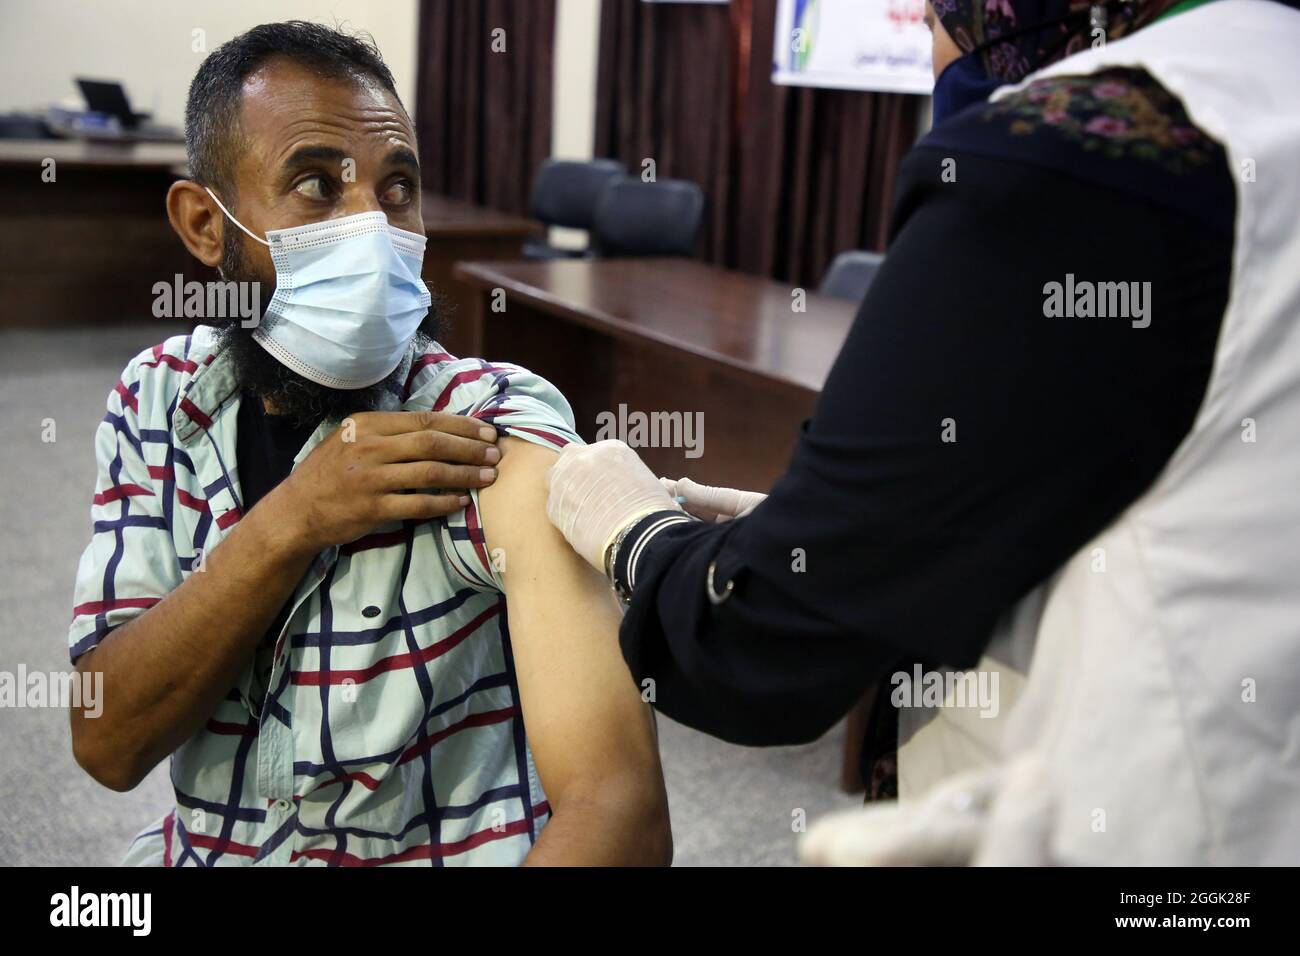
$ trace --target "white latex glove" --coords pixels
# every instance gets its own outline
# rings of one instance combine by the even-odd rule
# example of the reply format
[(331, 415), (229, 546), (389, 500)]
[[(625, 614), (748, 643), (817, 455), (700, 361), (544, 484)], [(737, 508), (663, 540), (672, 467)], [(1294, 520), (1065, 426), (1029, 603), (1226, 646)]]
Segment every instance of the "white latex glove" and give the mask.
[(1052, 781), (1045, 766), (1034, 753), (1023, 753), (1003, 764), (966, 771), (936, 785), (929, 793), (907, 802), (889, 801), (831, 815), (814, 823), (799, 845), (803, 863), (834, 866), (961, 865), (992, 866), (1045, 866), (1066, 863), (1051, 851), (1055, 804)]
[(825, 866), (942, 866), (969, 865), (988, 825), (989, 811), (1001, 778), (1001, 767), (972, 770), (937, 785), (931, 792), (911, 802), (888, 801), (830, 815), (814, 823), (800, 842), (799, 851), (802, 863)]
[(663, 510), (681, 510), (655, 476), (625, 443), (611, 439), (588, 445), (569, 444), (561, 451), (558, 460), (548, 471), (546, 481), (548, 490), (547, 513), (551, 522), (564, 536), (577, 553), (603, 573), (605, 553), (620, 531), (646, 515)]
[(760, 493), (708, 486), (697, 483), (688, 478), (673, 479), (661, 478), (660, 481), (671, 496), (685, 498), (684, 510), (693, 515), (706, 521), (723, 522), (746, 515), (768, 496)]
[(1002, 784), (991, 806), (989, 819), (973, 861), (974, 866), (1042, 866), (1071, 865), (1070, 861), (1059, 857), (1053, 848), (1053, 831), (1056, 819), (1055, 785), (1044, 763), (1031, 751), (1013, 759), (1006, 767)]

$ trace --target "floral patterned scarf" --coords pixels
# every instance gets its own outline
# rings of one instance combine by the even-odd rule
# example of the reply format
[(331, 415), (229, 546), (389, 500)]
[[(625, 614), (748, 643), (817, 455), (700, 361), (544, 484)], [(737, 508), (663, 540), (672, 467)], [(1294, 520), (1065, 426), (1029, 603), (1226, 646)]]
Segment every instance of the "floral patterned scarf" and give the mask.
[[(1174, 4), (1171, 0), (1035, 0), (930, 0), (935, 14), (953, 40), (964, 53), (979, 47), (987, 75), (1010, 84), (1043, 67), (1092, 45), (1092, 9), (1097, 7), (1108, 40), (1115, 40), (1144, 26)], [(1007, 36), (1006, 42), (992, 43), (1001, 36)]]

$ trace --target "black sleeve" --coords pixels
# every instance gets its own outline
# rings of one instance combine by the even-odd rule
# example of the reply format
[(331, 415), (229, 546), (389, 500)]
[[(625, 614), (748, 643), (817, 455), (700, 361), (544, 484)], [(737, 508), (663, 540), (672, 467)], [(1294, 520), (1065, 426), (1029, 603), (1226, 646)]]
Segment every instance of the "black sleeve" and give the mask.
[[(959, 157), (959, 183), (942, 182), (943, 151), (919, 148), (905, 161), (891, 249), (856, 319), (785, 474), (755, 513), (724, 525), (677, 524), (660, 531), (643, 549), (620, 644), (636, 679), (653, 679), (657, 707), (671, 718), (732, 741), (754, 745), (799, 742), (820, 736), (870, 686), (905, 662), (970, 666), (978, 659), (999, 616), (1091, 539), (1151, 484), (1192, 424), (1207, 382), (1229, 283), (1232, 236), (1176, 213), (1045, 168), (973, 155)], [(1072, 281), (1148, 283), (1149, 327), (1122, 317), (1064, 317), (1045, 314), (1045, 286)], [(733, 592), (716, 606), (705, 596), (706, 575), (715, 560), (717, 588), (732, 580)]]

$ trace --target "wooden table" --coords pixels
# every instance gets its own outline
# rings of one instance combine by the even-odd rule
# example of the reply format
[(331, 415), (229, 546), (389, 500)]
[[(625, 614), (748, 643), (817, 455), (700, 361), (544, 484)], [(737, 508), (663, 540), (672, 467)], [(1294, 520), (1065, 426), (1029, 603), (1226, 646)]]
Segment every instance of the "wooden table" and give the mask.
[[(0, 140), (0, 326), (100, 323), (120, 319), (150, 319), (156, 281), (171, 281), (178, 272), (187, 279), (209, 277), (175, 237), (166, 218), (165, 195), (186, 155), (183, 145), (153, 143), (119, 144), (61, 140)], [(44, 181), (41, 173), (52, 167), (55, 181)]]
[(59, 167), (76, 168), (118, 169), (122, 168), (168, 170), (174, 167), (184, 167), (187, 161), (186, 151), (183, 143), (143, 143), (48, 139), (38, 140), (0, 140), (0, 167), (25, 167), (38, 166), (47, 158), (55, 160)]
[[(185, 279), (214, 280), (217, 275), (190, 257), (166, 220), (165, 197), (172, 182), (187, 175), (184, 145), (160, 143), (110, 143), (73, 140), (0, 140), (0, 326), (98, 323), (123, 319), (148, 319), (152, 314), (154, 284), (181, 273)], [(467, 258), (505, 259), (519, 256), (524, 242), (542, 229), (537, 222), (440, 196), (426, 196), (421, 205), (428, 241), (423, 274), (453, 314), (446, 346), (473, 354), (461, 330), (472, 303), (471, 292), (451, 276), (454, 262)], [(49, 160), (53, 160), (54, 182), (41, 180)]]
[(471, 321), (467, 318), (474, 310), (475, 292), (452, 273), (457, 261), (467, 259), (519, 259), (525, 241), (542, 231), (542, 225), (534, 220), (501, 212), (442, 196), (424, 195), (421, 210), (428, 239), (422, 272), (427, 284), (441, 300), (447, 313), (448, 329), (440, 342), (454, 355), (477, 355)]
[[(469, 331), (476, 346), (467, 353), (522, 364), (554, 382), (573, 405), (580, 435), (595, 440), (601, 412), (702, 412), (704, 442), (699, 458), (687, 458), (683, 448), (637, 448), (645, 462), (660, 475), (765, 491), (786, 468), (801, 422), (807, 418), (857, 311), (854, 303), (808, 295), (806, 312), (794, 312), (791, 286), (684, 259), (611, 259), (534, 262), (467, 262), (459, 265), (455, 273), (479, 292)], [(493, 312), (493, 299), (505, 302), (504, 311)]]

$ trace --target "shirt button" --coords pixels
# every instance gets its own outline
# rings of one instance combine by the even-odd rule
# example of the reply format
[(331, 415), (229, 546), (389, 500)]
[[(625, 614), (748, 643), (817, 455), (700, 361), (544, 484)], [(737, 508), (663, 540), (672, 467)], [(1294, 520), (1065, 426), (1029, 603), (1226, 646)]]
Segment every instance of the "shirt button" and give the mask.
[(364, 608), (362, 612), (363, 616), (367, 618), (372, 618), (378, 616), (381, 612), (379, 607), (375, 605), (371, 605)]
[(282, 812), (287, 812), (290, 808), (290, 802), (284, 799), (277, 801), (276, 808)]

